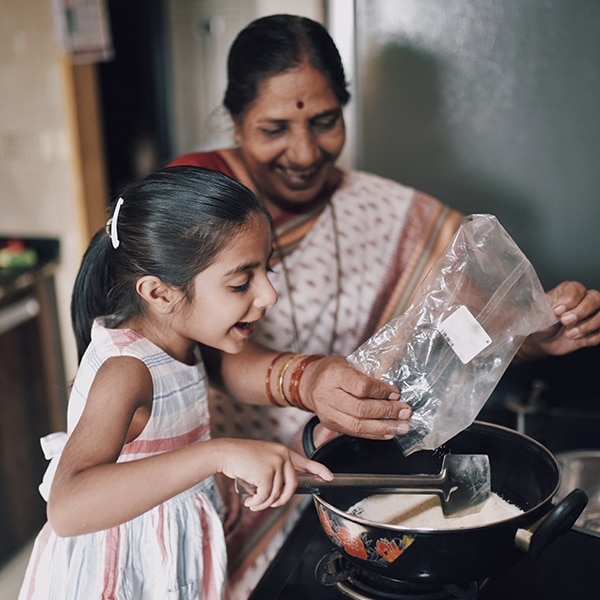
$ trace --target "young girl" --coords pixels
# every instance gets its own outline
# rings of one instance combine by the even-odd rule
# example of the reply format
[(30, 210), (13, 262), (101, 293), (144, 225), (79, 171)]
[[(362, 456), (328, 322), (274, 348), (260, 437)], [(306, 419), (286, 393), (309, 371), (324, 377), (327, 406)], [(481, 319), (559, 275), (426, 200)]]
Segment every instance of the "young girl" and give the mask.
[(243, 350), (256, 322), (278, 298), (267, 276), (271, 247), (270, 218), (252, 192), (222, 174), (193, 166), (162, 169), (131, 185), (120, 195), (106, 230), (96, 233), (83, 259), (72, 295), (72, 316), (81, 363), (71, 392), (65, 448), (58, 433), (46, 441), (56, 454), (40, 489), (48, 498), (48, 521), (36, 540), (19, 599), (112, 600), (219, 599), (225, 597), (225, 543), (220, 518), (221, 506), (213, 475), (221, 473), (230, 478), (239, 478), (256, 486), (256, 492), (244, 501), (253, 511), (283, 505), (291, 499), (297, 484), (295, 470), (312, 472), (327, 480), (333, 478), (327, 468), (275, 443), (225, 438), (210, 440), (205, 374), (197, 343), (233, 354)]

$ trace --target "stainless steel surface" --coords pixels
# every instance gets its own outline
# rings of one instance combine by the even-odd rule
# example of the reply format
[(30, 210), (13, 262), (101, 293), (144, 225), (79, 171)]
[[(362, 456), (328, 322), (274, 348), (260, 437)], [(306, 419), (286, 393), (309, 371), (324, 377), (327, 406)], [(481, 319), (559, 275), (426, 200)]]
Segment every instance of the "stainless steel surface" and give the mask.
[(556, 455), (561, 471), (561, 482), (555, 499), (560, 500), (573, 488), (579, 488), (584, 490), (589, 498), (587, 506), (575, 523), (574, 529), (600, 537), (600, 450), (583, 450), (560, 453)]
[(39, 314), (40, 307), (38, 301), (33, 297), (27, 297), (10, 305), (0, 310), (0, 335), (1, 335), (15, 328), (21, 324), (35, 317)]

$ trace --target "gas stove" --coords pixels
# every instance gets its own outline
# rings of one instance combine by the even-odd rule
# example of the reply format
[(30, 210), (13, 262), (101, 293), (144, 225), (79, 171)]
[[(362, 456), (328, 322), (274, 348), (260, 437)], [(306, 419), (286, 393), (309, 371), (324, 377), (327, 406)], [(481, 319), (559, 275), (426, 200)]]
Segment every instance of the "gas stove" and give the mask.
[[(314, 506), (308, 505), (292, 532), (248, 600), (344, 600), (351, 597), (360, 600), (400, 600), (595, 600), (600, 597), (600, 535), (575, 528), (555, 539), (535, 559), (526, 555), (513, 566), (482, 581), (443, 587), (430, 587), (394, 581), (373, 582), (371, 576), (353, 570), (337, 552), (322, 529)], [(600, 448), (600, 389), (597, 383), (597, 366), (600, 359), (600, 346), (569, 355), (514, 368), (510, 377), (506, 377), (503, 386), (482, 413), (481, 420), (511, 427), (536, 438), (553, 453), (576, 449)], [(529, 401), (537, 388), (536, 383), (541, 379), (544, 383), (543, 410), (534, 410)], [(515, 397), (523, 399), (515, 404), (505, 399)]]
[(475, 581), (464, 584), (438, 585), (408, 583), (374, 573), (368, 570), (361, 569), (344, 558), (338, 551), (334, 550), (324, 555), (319, 562), (315, 570), (315, 579), (326, 587), (333, 587), (344, 596), (361, 600), (365, 598), (373, 599), (422, 600), (477, 600), (479, 589), (479, 583)]
[(343, 600), (351, 597), (357, 600), (534, 600), (591, 600), (600, 597), (600, 537), (577, 530), (572, 530), (556, 539), (535, 559), (526, 557), (509, 569), (485, 580), (458, 585), (436, 586), (398, 582), (394, 580), (378, 581), (371, 574), (358, 572), (346, 563), (331, 544), (322, 530), (314, 507), (309, 504), (275, 559), (248, 600)]

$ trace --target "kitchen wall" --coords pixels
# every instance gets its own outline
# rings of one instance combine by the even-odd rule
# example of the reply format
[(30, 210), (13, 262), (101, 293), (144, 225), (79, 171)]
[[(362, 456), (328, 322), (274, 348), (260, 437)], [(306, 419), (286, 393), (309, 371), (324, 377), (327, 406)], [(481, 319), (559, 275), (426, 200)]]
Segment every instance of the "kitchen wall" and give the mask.
[(428, 192), (465, 213), (486, 212), (495, 214), (532, 261), (547, 288), (565, 279), (579, 279), (591, 287), (600, 288), (600, 117), (600, 2), (589, 0), (356, 0), (357, 76), (358, 165)]
[(67, 374), (71, 379), (76, 369), (76, 354), (70, 326), (69, 309), (70, 292), (86, 240), (84, 217), (77, 171), (78, 158), (75, 151), (74, 139), (76, 126), (74, 121), (70, 69), (55, 41), (50, 0), (3, 0), (0, 22), (0, 84), (2, 91), (0, 106), (0, 236), (56, 237), (60, 240), (62, 261), (56, 277), (58, 300)]
[[(254, 16), (276, 12), (302, 12), (318, 19), (334, 18), (327, 23), (342, 48), (354, 95), (348, 111), (350, 163), (423, 189), (464, 212), (494, 212), (532, 260), (546, 286), (571, 277), (600, 288), (600, 243), (596, 232), (600, 217), (600, 168), (600, 121), (597, 117), (600, 80), (597, 58), (600, 54), (600, 4), (595, 0), (504, 0), (500, 3), (493, 0), (336, 0), (299, 3), (288, 0), (241, 1), (237, 0), (165, 0), (169, 34), (174, 37), (173, 56), (173, 154), (225, 141), (229, 133), (213, 121), (223, 93), (225, 53), (233, 34)], [(62, 244), (62, 264), (56, 279), (68, 379), (74, 374), (76, 362), (69, 317), (70, 291), (88, 236), (76, 147), (71, 72), (55, 41), (50, 0), (4, 0), (0, 28), (0, 82), (3, 92), (0, 113), (0, 235), (56, 236)], [(348, 25), (339, 26), (354, 4), (357, 48), (348, 45)]]
[(235, 37), (249, 22), (261, 16), (277, 13), (301, 14), (322, 22), (324, 18), (323, 2), (319, 0), (306, 0), (301, 3), (293, 0), (217, 0), (166, 0), (171, 92), (170, 98), (172, 147), (173, 157), (191, 151), (227, 146), (232, 143), (230, 118), (221, 106), (226, 86), (226, 61), (229, 48)]

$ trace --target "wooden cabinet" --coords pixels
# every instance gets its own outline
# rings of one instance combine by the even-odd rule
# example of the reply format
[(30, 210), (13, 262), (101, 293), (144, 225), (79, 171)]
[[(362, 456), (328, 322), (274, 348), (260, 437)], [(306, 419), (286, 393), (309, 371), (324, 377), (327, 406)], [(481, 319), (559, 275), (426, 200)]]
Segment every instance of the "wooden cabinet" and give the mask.
[(47, 465), (39, 443), (39, 438), (54, 431), (65, 429), (66, 404), (67, 395), (54, 285), (54, 271), (58, 258), (58, 242), (54, 240), (36, 240), (40, 259), (37, 267), (15, 271), (0, 270), (0, 563), (6, 559), (25, 541), (31, 538), (45, 521), (45, 504), (37, 489)]

